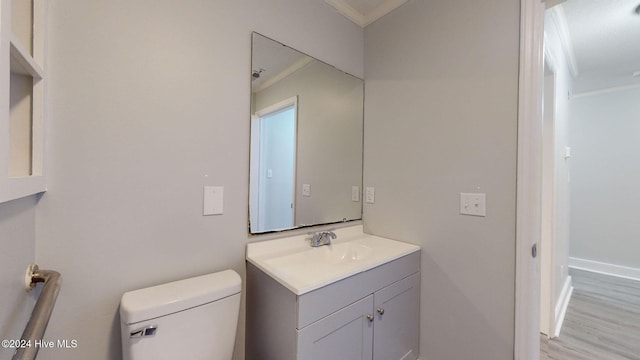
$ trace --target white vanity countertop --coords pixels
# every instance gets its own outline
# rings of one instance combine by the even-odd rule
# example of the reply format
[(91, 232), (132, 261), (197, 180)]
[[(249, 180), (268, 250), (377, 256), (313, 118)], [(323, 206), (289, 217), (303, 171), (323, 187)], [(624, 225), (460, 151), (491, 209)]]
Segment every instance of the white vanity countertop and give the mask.
[(251, 243), (247, 244), (246, 259), (297, 295), (301, 295), (356, 274), (366, 271), (391, 261), (420, 250), (418, 246), (411, 244), (375, 236), (363, 233), (362, 225), (358, 225), (335, 230), (337, 237), (331, 244), (314, 248), (310, 246), (309, 235), (301, 235), (266, 241)]

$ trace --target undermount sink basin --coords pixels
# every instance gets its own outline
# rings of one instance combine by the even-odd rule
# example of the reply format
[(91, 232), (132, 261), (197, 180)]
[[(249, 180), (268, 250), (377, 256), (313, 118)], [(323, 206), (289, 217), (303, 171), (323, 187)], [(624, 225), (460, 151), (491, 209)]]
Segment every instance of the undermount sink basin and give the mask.
[(419, 250), (418, 246), (375, 236), (364, 234), (361, 225), (334, 231), (339, 237), (330, 244), (318, 247), (310, 247), (307, 236), (298, 236), (247, 244), (247, 260), (256, 266), (296, 294), (300, 295), (356, 274), (373, 268)]

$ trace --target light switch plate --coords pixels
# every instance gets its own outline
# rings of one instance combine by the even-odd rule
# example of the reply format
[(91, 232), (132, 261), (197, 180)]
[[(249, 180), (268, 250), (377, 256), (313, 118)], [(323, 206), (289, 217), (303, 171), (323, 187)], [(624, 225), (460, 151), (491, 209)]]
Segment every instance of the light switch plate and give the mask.
[(352, 186), (351, 200), (354, 202), (359, 202), (360, 200), (360, 193), (359, 186)]
[(302, 195), (307, 197), (311, 196), (310, 184), (303, 184), (302, 191)]
[(565, 146), (564, 149), (564, 158), (567, 159), (571, 157), (571, 147), (567, 146)]
[(218, 215), (223, 214), (223, 186), (204, 186), (204, 196), (203, 215)]
[(366, 191), (365, 198), (366, 203), (371, 203), (371, 204), (375, 203), (375, 191), (374, 187), (366, 187)]
[(460, 214), (467, 215), (478, 216), (482, 217), (486, 216), (486, 193), (460, 193)]

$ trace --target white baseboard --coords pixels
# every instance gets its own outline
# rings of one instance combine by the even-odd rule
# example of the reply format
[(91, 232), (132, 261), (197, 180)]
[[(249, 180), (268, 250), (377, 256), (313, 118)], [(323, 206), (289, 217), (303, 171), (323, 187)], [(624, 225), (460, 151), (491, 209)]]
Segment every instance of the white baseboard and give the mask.
[(570, 257), (568, 264), (571, 268), (593, 272), (633, 280), (640, 281), (640, 269), (636, 268), (617, 265), (606, 263), (583, 259)]
[(573, 290), (572, 281), (571, 276), (567, 276), (564, 283), (562, 291), (555, 308), (555, 316), (554, 337), (559, 337), (562, 326)]

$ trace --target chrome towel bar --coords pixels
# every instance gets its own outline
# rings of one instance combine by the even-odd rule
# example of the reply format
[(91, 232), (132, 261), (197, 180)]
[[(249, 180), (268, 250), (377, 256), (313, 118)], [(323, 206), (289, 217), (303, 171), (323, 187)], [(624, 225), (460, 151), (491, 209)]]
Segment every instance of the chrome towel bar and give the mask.
[(22, 335), (21, 340), (26, 344), (31, 345), (17, 348), (12, 360), (35, 360), (40, 346), (35, 346), (36, 341), (41, 341), (44, 335), (46, 329), (61, 286), (61, 273), (50, 270), (40, 270), (36, 264), (29, 265), (25, 279), (25, 284), (28, 290), (34, 289), (37, 283), (44, 283), (29, 320)]

